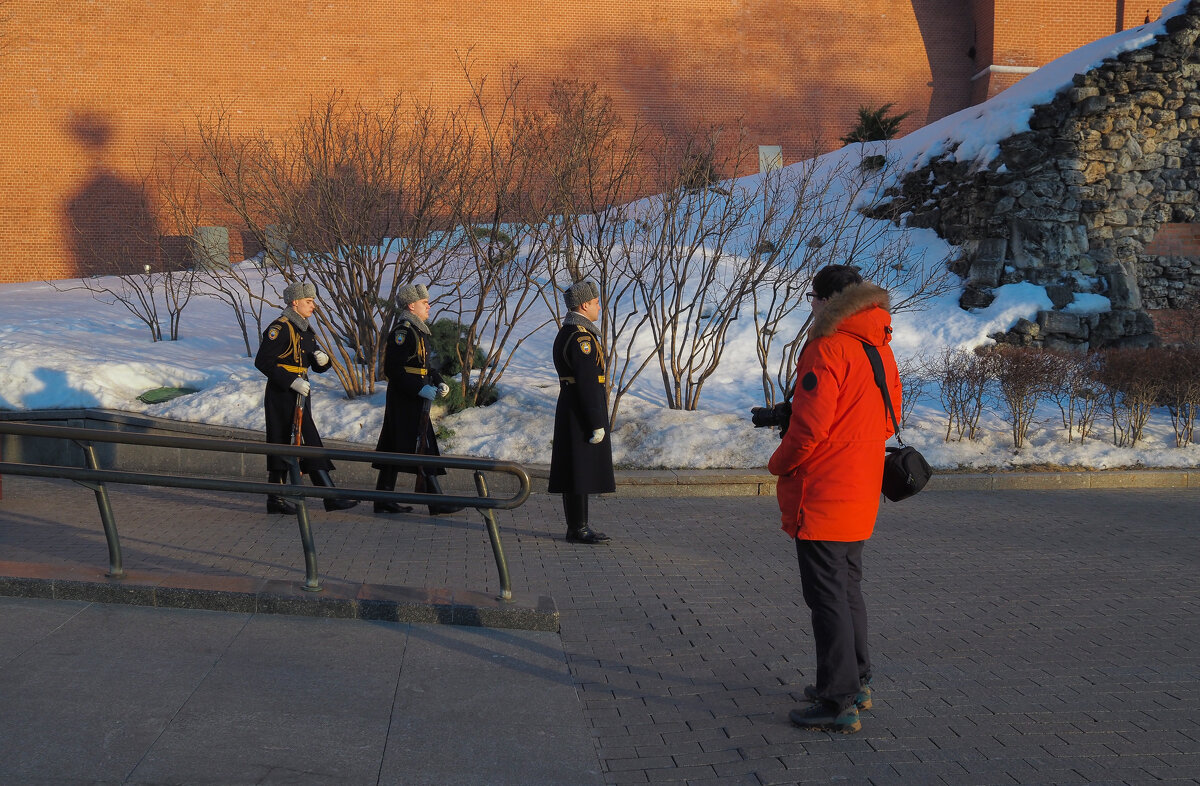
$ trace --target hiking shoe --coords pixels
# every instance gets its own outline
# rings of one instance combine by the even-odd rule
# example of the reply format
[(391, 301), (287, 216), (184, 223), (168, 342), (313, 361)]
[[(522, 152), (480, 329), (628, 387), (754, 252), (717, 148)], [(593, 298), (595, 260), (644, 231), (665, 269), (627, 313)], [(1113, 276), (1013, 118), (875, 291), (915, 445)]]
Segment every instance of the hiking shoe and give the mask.
[[(855, 697), (855, 704), (858, 710), (869, 710), (873, 706), (871, 689), (869, 683), (862, 683), (858, 692)], [(820, 701), (815, 685), (806, 685), (803, 692), (805, 697), (811, 701)]]
[(841, 711), (824, 701), (818, 701), (804, 708), (798, 708), (789, 712), (789, 721), (804, 730), (837, 732), (843, 734), (851, 734), (861, 730), (861, 723), (858, 708), (853, 705)]

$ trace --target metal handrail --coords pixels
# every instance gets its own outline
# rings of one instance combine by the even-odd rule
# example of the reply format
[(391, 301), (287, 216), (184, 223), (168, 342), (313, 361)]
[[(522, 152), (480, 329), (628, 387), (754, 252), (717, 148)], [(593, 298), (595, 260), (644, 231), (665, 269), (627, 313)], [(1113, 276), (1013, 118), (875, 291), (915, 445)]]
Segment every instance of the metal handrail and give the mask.
[[(75, 441), (83, 449), (88, 468), (4, 462), (0, 460), (0, 474), (69, 479), (91, 488), (95, 492), (109, 550), (110, 578), (124, 578), (119, 538), (105, 483), (170, 487), (257, 494), (274, 494), (294, 499), (306, 566), (305, 591), (320, 591), (315, 550), (305, 497), (474, 507), (483, 515), (499, 573), (502, 600), (512, 600), (510, 579), (493, 509), (511, 510), (526, 502), (532, 486), (525, 468), (512, 462), (460, 456), (431, 456), (192, 437), (139, 434), (118, 431), (9, 422), (0, 422), (0, 434)], [(133, 472), (99, 468), (92, 442), (100, 442), (207, 451), (278, 456), (289, 463), (290, 484)], [(473, 496), (310, 486), (302, 486), (299, 459), (323, 458), (410, 467), (453, 468), (472, 470), (478, 495)], [(520, 487), (513, 497), (489, 497), (485, 471), (514, 475)]]

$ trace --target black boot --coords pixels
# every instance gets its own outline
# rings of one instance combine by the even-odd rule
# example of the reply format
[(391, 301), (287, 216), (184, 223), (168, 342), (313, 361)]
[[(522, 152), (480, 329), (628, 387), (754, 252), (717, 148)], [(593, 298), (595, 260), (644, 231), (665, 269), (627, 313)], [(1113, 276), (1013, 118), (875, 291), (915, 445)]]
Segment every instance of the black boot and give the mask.
[[(270, 494), (267, 498), (267, 512), (271, 514), (277, 514), (296, 515), (297, 509), (295, 505), (280, 495), (274, 494)], [(268, 474), (268, 482), (275, 484), (284, 484), (286, 479), (286, 471), (271, 470)]]
[(268, 495), (267, 500), (267, 512), (273, 514), (277, 514), (296, 515), (297, 509), (295, 505), (278, 495)]
[[(380, 469), (377, 481), (376, 490), (394, 491), (398, 471), (393, 467)], [(413, 507), (391, 502), (373, 502), (374, 513), (383, 513), (394, 514), (411, 512)]]
[[(340, 499), (324, 499), (324, 506), (326, 511), (339, 511), (351, 509), (358, 504), (358, 500)], [(335, 487), (327, 470), (314, 470), (309, 473), (314, 485), (324, 487), (331, 488)]]
[(563, 493), (563, 504), (567, 522), (567, 528), (566, 541), (574, 543), (580, 543), (592, 545), (603, 543), (610, 540), (609, 536), (591, 529), (588, 525), (588, 498), (586, 494), (569, 494)]
[[(416, 490), (419, 493), (425, 492), (440, 495), (444, 494), (437, 475), (420, 468), (417, 475)], [(430, 515), (438, 515), (451, 514), (463, 510), (463, 506), (457, 506), (435, 503), (428, 506)]]

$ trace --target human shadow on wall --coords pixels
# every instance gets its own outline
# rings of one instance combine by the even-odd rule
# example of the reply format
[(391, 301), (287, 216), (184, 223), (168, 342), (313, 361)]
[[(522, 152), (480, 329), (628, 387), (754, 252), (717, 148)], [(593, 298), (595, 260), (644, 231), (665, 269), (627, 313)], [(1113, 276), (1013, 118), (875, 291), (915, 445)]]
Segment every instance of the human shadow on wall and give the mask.
[(102, 113), (76, 113), (67, 123), (67, 130), (87, 154), (88, 172), (84, 185), (65, 203), (64, 230), (77, 275), (81, 277), (132, 272), (157, 259), (159, 230), (143, 185), (124, 178), (116, 173), (107, 161), (114, 128)]

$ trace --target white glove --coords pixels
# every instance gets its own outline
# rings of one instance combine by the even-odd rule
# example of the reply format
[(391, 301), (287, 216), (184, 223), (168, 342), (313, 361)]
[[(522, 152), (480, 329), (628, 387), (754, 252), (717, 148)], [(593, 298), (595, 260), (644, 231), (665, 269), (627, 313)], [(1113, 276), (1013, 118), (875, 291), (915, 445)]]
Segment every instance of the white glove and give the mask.
[(296, 392), (301, 396), (309, 396), (312, 387), (308, 381), (301, 377), (296, 377), (290, 385), (290, 388)]
[(450, 391), (449, 385), (445, 383), (440, 383), (437, 388), (437, 394), (438, 398), (444, 398), (449, 395)]
[(313, 356), (317, 366), (327, 366), (330, 362), (330, 356), (322, 350), (319, 349), (314, 351)]
[(437, 394), (437, 388), (430, 385), (425, 385), (418, 391), (417, 395), (430, 401), (433, 401)]
[(589, 440), (590, 444), (598, 444), (604, 439), (605, 433), (605, 429), (601, 428), (593, 430), (591, 439)]

